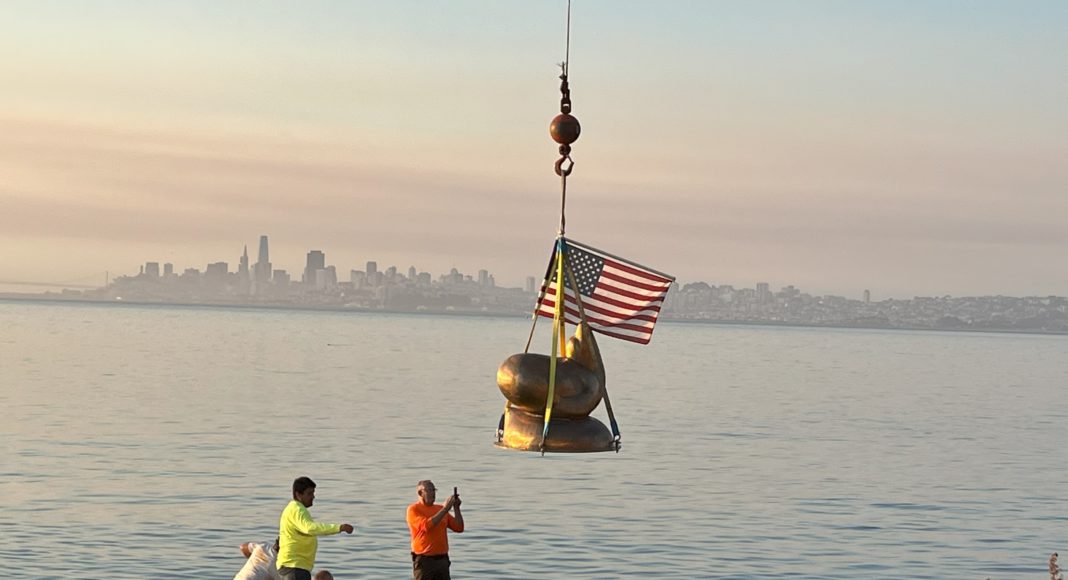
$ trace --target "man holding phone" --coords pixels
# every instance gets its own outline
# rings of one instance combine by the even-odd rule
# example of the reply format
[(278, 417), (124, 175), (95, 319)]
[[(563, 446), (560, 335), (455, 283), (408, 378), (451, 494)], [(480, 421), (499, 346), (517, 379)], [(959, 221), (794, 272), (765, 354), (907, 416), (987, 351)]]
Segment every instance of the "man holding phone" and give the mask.
[(431, 480), (423, 480), (417, 483), (417, 493), (420, 500), (408, 506), (406, 519), (411, 533), (411, 550), (414, 580), (451, 580), (448, 548), (447, 529), (461, 534), (464, 530), (464, 520), (460, 509), (461, 501), (456, 488), (444, 505), (434, 503), (436, 498), (436, 488)]

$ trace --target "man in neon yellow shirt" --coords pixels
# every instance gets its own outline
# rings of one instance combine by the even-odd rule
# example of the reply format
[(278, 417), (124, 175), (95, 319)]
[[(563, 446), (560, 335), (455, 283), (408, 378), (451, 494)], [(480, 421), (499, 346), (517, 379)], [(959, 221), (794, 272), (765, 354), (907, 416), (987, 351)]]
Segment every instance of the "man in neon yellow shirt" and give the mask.
[(300, 477), (293, 481), (293, 499), (282, 512), (279, 524), (279, 548), (277, 560), (279, 575), (285, 580), (311, 580), (311, 574), (317, 549), (317, 536), (337, 534), (341, 532), (352, 534), (354, 530), (353, 526), (346, 524), (327, 524), (314, 521), (307, 509), (313, 505), (316, 485), (309, 477)]

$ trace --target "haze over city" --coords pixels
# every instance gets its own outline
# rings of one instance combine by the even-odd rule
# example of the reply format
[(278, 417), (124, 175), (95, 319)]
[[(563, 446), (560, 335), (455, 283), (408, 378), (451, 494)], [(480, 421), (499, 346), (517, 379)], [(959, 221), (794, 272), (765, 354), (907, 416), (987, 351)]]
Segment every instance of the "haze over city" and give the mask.
[[(182, 268), (236, 260), (242, 247), (270, 231), (276, 267), (299, 272), (309, 248), (321, 249), (345, 272), (368, 261), (439, 272), (488, 268), (502, 286), (519, 286), (543, 269), (558, 224), (559, 181), (551, 169), (558, 153), (546, 130), (559, 102), (557, 63), (564, 58), (563, 3), (484, 2), (307, 2), (287, 4), (90, 2), (76, 5), (15, 1), (0, 6), (0, 87), (0, 280), (69, 281), (105, 271), (133, 275), (144, 261), (171, 262)], [(1068, 3), (1056, 1), (940, 3), (850, 2), (789, 3), (619, 2), (576, 0), (573, 5), (570, 73), (574, 113), (582, 123), (568, 195), (568, 235), (689, 280), (750, 286), (762, 281), (857, 297), (866, 288), (880, 297), (926, 295), (1067, 295), (1068, 111)]]

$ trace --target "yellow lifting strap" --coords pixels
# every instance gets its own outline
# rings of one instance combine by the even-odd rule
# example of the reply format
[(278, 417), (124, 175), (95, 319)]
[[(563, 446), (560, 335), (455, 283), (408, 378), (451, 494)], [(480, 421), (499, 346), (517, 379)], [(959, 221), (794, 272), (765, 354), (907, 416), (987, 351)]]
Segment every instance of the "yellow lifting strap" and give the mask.
[(544, 423), (540, 451), (544, 454), (555, 395), (555, 386), (557, 359), (559, 350), (566, 352), (565, 345), (565, 332), (564, 303), (565, 299), (564, 268), (565, 252), (564, 239), (561, 235), (557, 240), (556, 261), (556, 289), (551, 351), (549, 366), (549, 376)]

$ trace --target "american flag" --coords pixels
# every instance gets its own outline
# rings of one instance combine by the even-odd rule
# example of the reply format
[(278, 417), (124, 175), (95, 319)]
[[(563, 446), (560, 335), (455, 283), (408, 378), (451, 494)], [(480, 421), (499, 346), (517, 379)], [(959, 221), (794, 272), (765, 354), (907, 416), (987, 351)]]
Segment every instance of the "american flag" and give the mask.
[[(663, 302), (674, 278), (565, 238), (565, 278), (570, 264), (590, 328), (605, 335), (642, 344), (649, 342)], [(540, 316), (553, 318), (557, 293), (555, 269), (546, 278), (550, 280), (535, 311)], [(577, 326), (581, 319), (571, 284), (565, 284), (565, 320)]]

